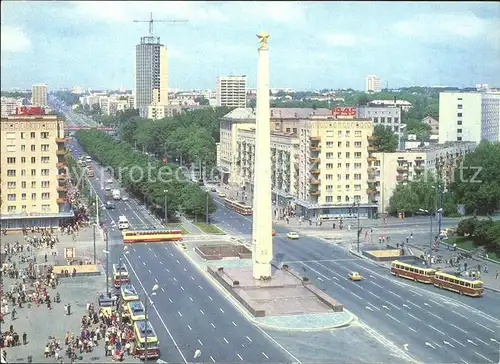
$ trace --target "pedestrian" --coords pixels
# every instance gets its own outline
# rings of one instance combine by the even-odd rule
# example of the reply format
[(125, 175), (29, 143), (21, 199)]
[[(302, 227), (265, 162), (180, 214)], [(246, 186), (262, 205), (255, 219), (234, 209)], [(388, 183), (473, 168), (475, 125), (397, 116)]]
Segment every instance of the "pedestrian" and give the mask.
[(24, 345), (28, 344), (27, 343), (27, 334), (25, 331), (22, 336), (23, 344)]
[(500, 273), (498, 269), (496, 271), (495, 279), (498, 279)]
[(68, 316), (71, 315), (71, 304), (68, 304), (67, 306)]
[(33, 358), (31, 354), (29, 354), (27, 358), (28, 362), (28, 363), (32, 363), (33, 362)]

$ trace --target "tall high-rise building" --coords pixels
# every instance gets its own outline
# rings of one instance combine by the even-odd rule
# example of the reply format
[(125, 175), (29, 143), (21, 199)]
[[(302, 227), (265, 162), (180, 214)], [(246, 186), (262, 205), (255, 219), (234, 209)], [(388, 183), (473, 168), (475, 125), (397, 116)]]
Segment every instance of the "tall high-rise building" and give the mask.
[[(140, 44), (136, 45), (134, 68), (134, 108), (138, 109), (141, 117), (147, 117), (148, 111), (148, 107), (153, 103), (164, 105), (168, 105), (168, 68), (167, 47), (160, 43), (160, 38), (153, 36), (146, 36), (141, 38)], [(154, 94), (153, 90), (158, 90)]]
[(228, 76), (218, 77), (217, 82), (216, 90), (216, 94), (217, 106), (237, 107), (246, 107), (246, 89), (247, 91), (246, 76), (244, 75), (242, 76)]
[(48, 105), (47, 102), (47, 85), (45, 84), (35, 84), (33, 85), (32, 86), (32, 99), (31, 103), (33, 106), (37, 106), (44, 107)]
[(439, 143), (455, 141), (473, 141), (478, 143), (483, 139), (488, 140), (493, 142), (500, 141), (500, 93), (490, 92), (441, 92), (439, 100)]
[(13, 115), (1, 118), (0, 127), (1, 131), (0, 184), (0, 205), (1, 217), (0, 221), (2, 229), (19, 229), (23, 227), (57, 227), (73, 215), (67, 202), (67, 192), (69, 176), (65, 159), (66, 154), (63, 121), (52, 115)]
[(365, 81), (365, 91), (368, 92), (380, 92), (381, 90), (381, 86), (379, 77), (375, 75), (367, 75)]

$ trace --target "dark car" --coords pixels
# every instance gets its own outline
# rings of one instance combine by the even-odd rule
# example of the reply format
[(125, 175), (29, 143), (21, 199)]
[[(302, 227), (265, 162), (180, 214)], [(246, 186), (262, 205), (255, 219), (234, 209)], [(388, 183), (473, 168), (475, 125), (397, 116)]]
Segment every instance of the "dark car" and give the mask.
[(115, 205), (111, 202), (106, 202), (106, 209), (115, 209)]

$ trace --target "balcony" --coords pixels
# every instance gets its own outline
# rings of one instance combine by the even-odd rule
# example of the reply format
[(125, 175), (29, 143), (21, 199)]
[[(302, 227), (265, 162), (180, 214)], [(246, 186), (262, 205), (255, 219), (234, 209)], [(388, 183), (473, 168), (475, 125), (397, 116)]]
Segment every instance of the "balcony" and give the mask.
[(65, 138), (56, 138), (56, 143), (65, 143)]
[(415, 165), (414, 167), (415, 171), (423, 171), (425, 167), (422, 165)]
[(370, 184), (371, 183), (375, 182), (376, 178), (375, 179), (375, 175), (371, 174), (369, 174), (367, 178), (367, 180)]
[(322, 182), (318, 179), (310, 179), (310, 184), (313, 185), (320, 185), (321, 183)]
[(370, 145), (367, 147), (367, 150), (370, 152), (374, 152), (378, 150), (378, 148), (374, 146)]
[(58, 167), (66, 167), (66, 162), (59, 162), (55, 165)]
[(369, 136), (367, 138), (368, 141), (375, 141), (376, 139), (377, 138), (373, 135)]
[(398, 175), (397, 174), (396, 179), (398, 182), (405, 181), (407, 180), (407, 176), (403, 175)]
[(311, 157), (310, 160), (311, 163), (320, 163), (321, 161), (321, 159), (317, 157)]
[(396, 169), (397, 169), (397, 171), (401, 173), (402, 172), (407, 172), (408, 170), (408, 166), (406, 165), (398, 165)]
[(371, 195), (375, 194), (376, 191), (374, 189), (368, 188), (366, 191), (367, 195)]
[(62, 204), (67, 202), (67, 199), (65, 198), (59, 198), (56, 200), (58, 204)]
[(310, 150), (314, 152), (319, 152), (321, 151), (321, 147), (319, 146), (312, 146), (311, 145)]
[(55, 177), (59, 180), (66, 180), (70, 177), (68, 175), (64, 174), (59, 174)]
[(311, 194), (309, 195), (314, 196), (320, 196), (321, 192), (320, 194), (320, 191), (314, 191), (309, 193)]
[(314, 169), (310, 171), (312, 175), (313, 174), (316, 175), (320, 174), (320, 170), (318, 169)]
[(56, 155), (61, 155), (63, 156), (67, 154), (67, 150), (65, 149), (59, 149), (56, 151)]
[(375, 162), (377, 159), (373, 156), (368, 156), (367, 159), (368, 162)]
[(61, 186), (57, 186), (57, 191), (60, 192), (66, 192), (68, 188), (66, 185), (59, 185)]
[(367, 170), (368, 173), (372, 173), (375, 172), (375, 168), (373, 167), (369, 167)]
[(321, 139), (321, 137), (317, 136), (313, 136), (315, 137), (310, 137), (310, 140), (313, 141), (320, 141)]

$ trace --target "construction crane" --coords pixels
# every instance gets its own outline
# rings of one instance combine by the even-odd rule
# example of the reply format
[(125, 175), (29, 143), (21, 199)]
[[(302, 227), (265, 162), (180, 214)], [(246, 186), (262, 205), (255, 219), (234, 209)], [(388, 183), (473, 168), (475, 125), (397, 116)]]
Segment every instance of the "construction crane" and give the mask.
[(187, 20), (157, 20), (153, 19), (153, 15), (151, 11), (150, 15), (150, 19), (148, 20), (133, 20), (134, 23), (138, 23), (145, 22), (149, 23), (149, 32), (150, 36), (153, 36), (153, 25), (155, 22), (159, 22), (178, 23), (186, 23), (189, 21)]

